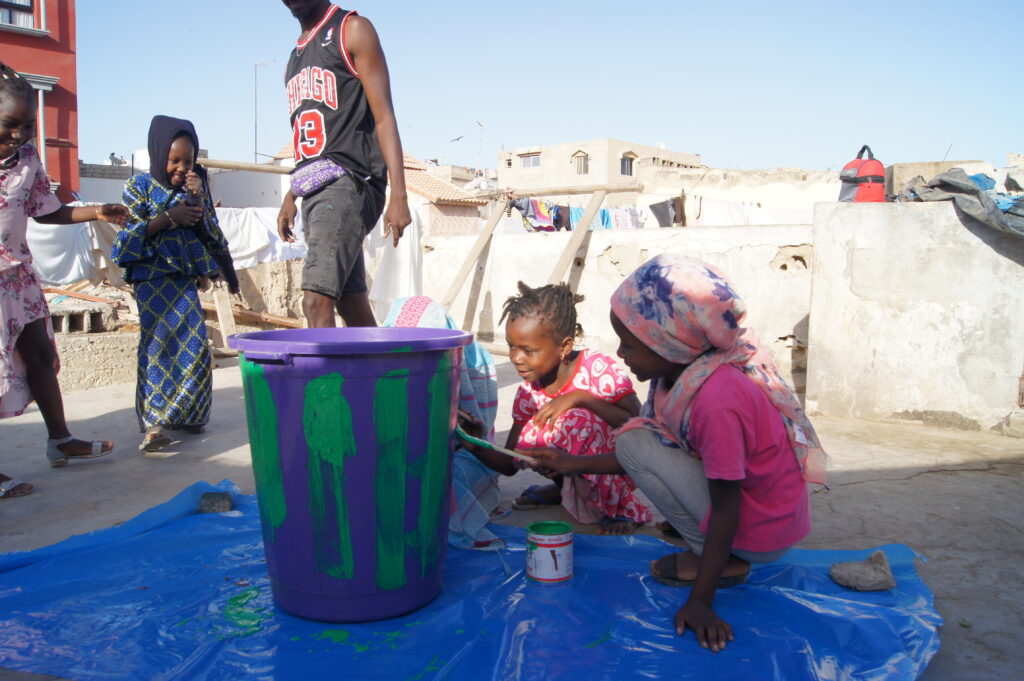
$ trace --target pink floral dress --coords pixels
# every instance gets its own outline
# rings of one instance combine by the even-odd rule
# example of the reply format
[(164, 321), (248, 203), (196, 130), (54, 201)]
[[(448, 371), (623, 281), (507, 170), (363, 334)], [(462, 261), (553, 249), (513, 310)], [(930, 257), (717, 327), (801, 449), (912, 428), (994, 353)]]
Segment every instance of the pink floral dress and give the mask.
[[(25, 366), (15, 348), (16, 341), (26, 325), (38, 319), (49, 317), (49, 311), (39, 280), (31, 265), (32, 257), (26, 239), (28, 218), (51, 213), (60, 208), (61, 202), (51, 193), (48, 179), (34, 147), (27, 143), (19, 149), (17, 162), (12, 168), (0, 169), (0, 418), (20, 415), (32, 399), (26, 380)], [(53, 343), (52, 326), (45, 323), (47, 333)]]
[[(550, 395), (536, 382), (524, 382), (518, 387), (513, 406), (513, 421), (523, 427), (516, 448), (547, 447), (558, 448), (574, 456), (590, 456), (615, 452), (614, 428), (589, 409), (572, 408), (560, 415), (553, 425), (540, 427), (530, 420), (541, 407), (555, 398), (579, 390), (584, 390), (612, 404), (635, 392), (628, 376), (612, 358), (600, 352), (584, 349), (579, 354), (576, 372), (557, 394)], [(627, 475), (604, 475), (588, 474), (583, 476), (588, 483), (582, 490), (591, 512), (573, 507), (563, 489), (563, 502), (570, 513), (582, 522), (591, 522), (602, 517), (625, 518), (641, 523), (651, 520), (650, 511), (634, 496), (635, 484)]]

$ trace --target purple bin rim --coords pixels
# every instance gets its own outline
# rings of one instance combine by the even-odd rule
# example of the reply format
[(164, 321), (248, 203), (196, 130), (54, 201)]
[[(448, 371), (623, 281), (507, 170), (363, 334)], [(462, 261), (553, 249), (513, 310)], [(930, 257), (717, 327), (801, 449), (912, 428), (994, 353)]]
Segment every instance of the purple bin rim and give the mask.
[(446, 350), (467, 345), (473, 341), (473, 334), (462, 330), (410, 327), (343, 327), (333, 328), (291, 329), (251, 332), (228, 336), (228, 345), (250, 355), (298, 356), (337, 356), (391, 353), (399, 351), (408, 352), (424, 352)]

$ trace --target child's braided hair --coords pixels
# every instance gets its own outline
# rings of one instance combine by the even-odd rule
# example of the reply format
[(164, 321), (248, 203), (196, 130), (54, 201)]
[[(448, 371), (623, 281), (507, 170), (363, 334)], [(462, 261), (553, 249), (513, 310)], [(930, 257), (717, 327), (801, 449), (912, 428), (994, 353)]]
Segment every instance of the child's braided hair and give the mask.
[(575, 294), (566, 283), (553, 284), (532, 288), (521, 281), (518, 283), (519, 295), (510, 296), (503, 305), (503, 312), (499, 323), (505, 322), (506, 317), (510, 323), (522, 317), (535, 317), (541, 320), (542, 325), (547, 335), (557, 342), (566, 337), (582, 338), (583, 330), (577, 320), (575, 304), (584, 301), (584, 296)]
[(8, 96), (21, 98), (33, 105), (35, 101), (35, 91), (31, 84), (15, 70), (4, 63), (0, 62), (0, 96)]

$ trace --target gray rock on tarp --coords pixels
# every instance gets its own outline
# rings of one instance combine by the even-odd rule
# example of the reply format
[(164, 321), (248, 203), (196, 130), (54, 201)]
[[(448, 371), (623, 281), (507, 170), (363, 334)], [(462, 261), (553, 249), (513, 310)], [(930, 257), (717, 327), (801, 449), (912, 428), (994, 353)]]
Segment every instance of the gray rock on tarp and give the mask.
[(884, 551), (877, 550), (864, 561), (841, 562), (832, 565), (829, 575), (836, 582), (845, 587), (860, 591), (874, 591), (887, 590), (895, 588), (896, 582)]
[(199, 503), (199, 513), (220, 513), (233, 510), (234, 506), (230, 493), (224, 492), (208, 492), (202, 494)]

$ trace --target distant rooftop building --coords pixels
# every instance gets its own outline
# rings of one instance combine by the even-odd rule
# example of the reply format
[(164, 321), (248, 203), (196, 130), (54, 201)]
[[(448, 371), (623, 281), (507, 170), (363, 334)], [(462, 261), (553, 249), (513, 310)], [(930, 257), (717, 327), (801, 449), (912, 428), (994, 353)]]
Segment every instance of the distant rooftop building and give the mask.
[(605, 138), (589, 141), (529, 147), (499, 152), (498, 183), (504, 187), (518, 189), (622, 184), (629, 182), (635, 177), (639, 165), (660, 168), (694, 168), (702, 166), (699, 154), (672, 151), (659, 146), (650, 146)]

